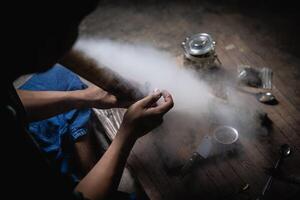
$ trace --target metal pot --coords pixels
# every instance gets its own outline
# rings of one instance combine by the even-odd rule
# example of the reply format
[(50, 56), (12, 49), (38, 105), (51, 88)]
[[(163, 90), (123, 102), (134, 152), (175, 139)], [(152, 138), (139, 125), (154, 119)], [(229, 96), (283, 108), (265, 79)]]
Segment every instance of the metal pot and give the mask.
[(205, 33), (199, 33), (186, 38), (185, 39), (182, 43), (182, 45), (184, 52), (185, 60), (185, 64), (190, 65), (196, 68), (207, 68), (215, 66), (216, 62), (217, 61), (220, 65), (221, 63), (216, 54), (215, 49), (216, 43), (209, 34)]

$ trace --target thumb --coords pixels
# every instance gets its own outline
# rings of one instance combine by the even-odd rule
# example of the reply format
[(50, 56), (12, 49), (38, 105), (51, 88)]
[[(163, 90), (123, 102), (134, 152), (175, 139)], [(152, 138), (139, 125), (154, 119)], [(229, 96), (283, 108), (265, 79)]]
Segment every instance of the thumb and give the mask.
[(158, 101), (162, 95), (163, 94), (159, 91), (156, 92), (151, 94), (147, 96), (140, 100), (141, 105), (143, 105), (143, 107), (148, 107), (152, 105)]

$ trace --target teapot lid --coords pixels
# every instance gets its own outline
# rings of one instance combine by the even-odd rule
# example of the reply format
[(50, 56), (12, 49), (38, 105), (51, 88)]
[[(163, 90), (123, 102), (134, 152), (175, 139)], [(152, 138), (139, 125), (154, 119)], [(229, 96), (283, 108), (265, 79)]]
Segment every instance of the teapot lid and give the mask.
[(189, 54), (195, 56), (203, 55), (212, 51), (214, 51), (215, 46), (215, 42), (209, 34), (205, 33), (200, 33), (196, 34), (186, 38), (184, 42), (182, 42), (182, 45), (185, 51)]

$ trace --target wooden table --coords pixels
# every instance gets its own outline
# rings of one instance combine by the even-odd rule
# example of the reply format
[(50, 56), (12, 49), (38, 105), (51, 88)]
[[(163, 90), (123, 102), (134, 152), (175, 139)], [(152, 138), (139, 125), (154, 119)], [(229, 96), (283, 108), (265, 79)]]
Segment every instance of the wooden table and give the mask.
[[(258, 109), (266, 113), (273, 123), (271, 132), (266, 136), (259, 135), (253, 139), (249, 137), (243, 137), (239, 140), (242, 151), (236, 156), (222, 156), (200, 164), (193, 171), (183, 178), (178, 175), (178, 171), (194, 150), (196, 146), (209, 128), (200, 131), (192, 138), (181, 133), (171, 133), (166, 130), (160, 131), (161, 137), (151, 133), (138, 141), (133, 150), (128, 160), (128, 165), (137, 177), (150, 199), (256, 199), (268, 178), (264, 169), (272, 166), (279, 155), (278, 151), (280, 144), (287, 143), (293, 147), (293, 155), (285, 161), (283, 168), (287, 173), (300, 175), (300, 94), (299, 90), (300, 80), (299, 59), (295, 53), (282, 44), (286, 42), (283, 36), (288, 36), (288, 32), (275, 33), (271, 23), (267, 20), (275, 16), (266, 14), (250, 16), (234, 8), (223, 6), (212, 9), (211, 4), (187, 3), (169, 3), (157, 5), (153, 4), (142, 5), (124, 4), (117, 6), (113, 4), (104, 4), (89, 18), (83, 24), (82, 35), (94, 35), (131, 42), (144, 41), (150, 41), (158, 47), (169, 51), (174, 55), (174, 59), (181, 57), (182, 51), (179, 44), (189, 33), (206, 32), (211, 34), (217, 42), (217, 53), (223, 64), (221, 70), (227, 74), (236, 74), (237, 65), (244, 64), (260, 67), (269, 67), (274, 71), (273, 87), (272, 91), (280, 103), (274, 106), (259, 104)], [(270, 199), (289, 199), (299, 191), (299, 186), (285, 183), (275, 180), (268, 194)], [(250, 90), (250, 94), (241, 92), (241, 95), (248, 95), (249, 105), (256, 101), (253, 95), (256, 91)], [(250, 188), (242, 193), (238, 191), (248, 183)], [(286, 24), (282, 22), (283, 30)]]

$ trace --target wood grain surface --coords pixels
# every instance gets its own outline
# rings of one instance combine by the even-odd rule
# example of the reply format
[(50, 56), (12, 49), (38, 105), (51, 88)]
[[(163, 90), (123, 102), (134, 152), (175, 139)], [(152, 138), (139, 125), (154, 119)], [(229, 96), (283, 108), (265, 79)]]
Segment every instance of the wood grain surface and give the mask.
[[(236, 156), (224, 156), (207, 160), (199, 164), (193, 171), (183, 178), (178, 175), (178, 171), (194, 150), (196, 146), (209, 128), (205, 128), (192, 138), (186, 137), (183, 132), (175, 141), (176, 149), (173, 145), (168, 153), (168, 142), (173, 140), (160, 139), (155, 133), (151, 133), (139, 140), (135, 146), (128, 160), (128, 165), (139, 180), (150, 199), (256, 199), (268, 178), (265, 169), (271, 167), (279, 156), (278, 150), (281, 144), (286, 143), (292, 146), (294, 154), (285, 161), (283, 168), (288, 173), (300, 176), (300, 95), (299, 90), (300, 81), (299, 56), (293, 51), (294, 47), (288, 48), (293, 43), (286, 40), (292, 28), (288, 17), (285, 22), (284, 18), (261, 10), (251, 13), (251, 7), (247, 13), (243, 11), (249, 8), (203, 3), (193, 1), (186, 3), (177, 0), (175, 4), (168, 0), (168, 3), (130, 4), (131, 3), (117, 4), (103, 3), (82, 25), (81, 35), (86, 36), (96, 36), (130, 42), (148, 42), (161, 49), (171, 52), (180, 63), (182, 56), (182, 51), (180, 44), (185, 37), (193, 33), (204, 32), (211, 34), (217, 43), (217, 54), (222, 63), (220, 71), (233, 77), (236, 75), (237, 65), (244, 64), (256, 67), (270, 67), (273, 71), (273, 93), (279, 101), (278, 105), (255, 104), (259, 110), (266, 113), (272, 122), (272, 128), (267, 135), (260, 135), (254, 138), (248, 137), (242, 137), (239, 141), (242, 151)], [(266, 197), (270, 199), (297, 199), (298, 186), (275, 180)], [(254, 94), (259, 90), (248, 88), (238, 93), (249, 100), (249, 106), (256, 101)], [(160, 130), (160, 134), (164, 133), (171, 137), (172, 133), (167, 130)], [(241, 189), (248, 183), (249, 189), (241, 193)], [(209, 72), (214, 76), (219, 77), (213, 72)], [(299, 31), (296, 25), (294, 31)]]

